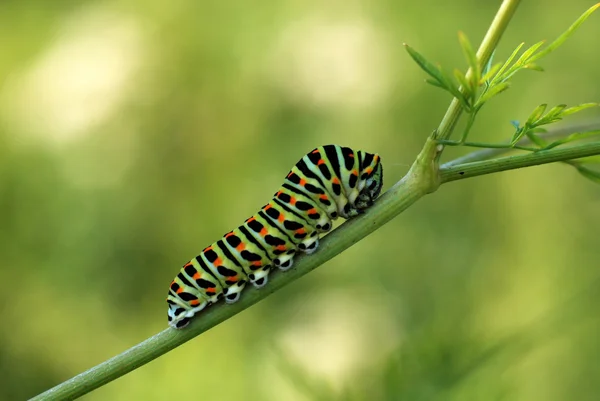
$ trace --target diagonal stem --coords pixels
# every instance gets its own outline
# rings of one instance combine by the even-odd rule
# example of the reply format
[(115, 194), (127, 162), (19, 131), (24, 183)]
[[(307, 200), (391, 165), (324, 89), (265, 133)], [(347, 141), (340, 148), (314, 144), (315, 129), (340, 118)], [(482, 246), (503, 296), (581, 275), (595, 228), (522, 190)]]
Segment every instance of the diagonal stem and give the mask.
[[(511, 148), (503, 147), (505, 148), (490, 148), (472, 152), (452, 160), (441, 165), (442, 170), (456, 165), (478, 161), (488, 160), (516, 150)], [(600, 120), (594, 120), (571, 125), (566, 125), (550, 130), (546, 135), (539, 135), (543, 139), (558, 139), (576, 133), (596, 131), (600, 130)], [(531, 145), (532, 143), (529, 138), (524, 138), (516, 144), (523, 146)]]

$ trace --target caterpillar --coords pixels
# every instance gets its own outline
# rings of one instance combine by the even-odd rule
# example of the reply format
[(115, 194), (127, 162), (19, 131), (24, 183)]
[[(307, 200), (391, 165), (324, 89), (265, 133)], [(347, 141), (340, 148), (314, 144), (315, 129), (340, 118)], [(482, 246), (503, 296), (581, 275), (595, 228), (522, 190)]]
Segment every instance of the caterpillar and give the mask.
[(197, 256), (185, 264), (170, 285), (167, 298), (169, 326), (179, 329), (185, 327), (196, 313), (224, 298), (226, 303), (235, 303), (248, 282), (259, 288), (267, 283), (269, 273), (275, 266), (284, 272), (292, 267), (294, 255), (299, 251), (310, 254), (318, 248), (319, 235), (331, 231), (332, 221), (340, 217), (347, 219), (358, 215), (371, 206), (381, 191), (383, 183), (383, 169), (379, 155), (336, 145), (326, 145), (313, 150), (298, 161), (285, 178), (284, 183), (269, 202), (237, 228), (227, 233), (219, 240), (206, 248)]

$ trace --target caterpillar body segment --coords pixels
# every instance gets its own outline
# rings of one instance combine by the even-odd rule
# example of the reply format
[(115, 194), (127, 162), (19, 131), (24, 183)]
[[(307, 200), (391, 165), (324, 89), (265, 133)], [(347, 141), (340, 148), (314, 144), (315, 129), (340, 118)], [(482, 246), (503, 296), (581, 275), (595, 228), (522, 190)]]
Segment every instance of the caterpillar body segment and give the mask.
[(228, 303), (236, 302), (248, 282), (258, 288), (267, 284), (269, 272), (276, 267), (282, 270), (291, 269), (296, 252), (312, 253), (317, 249), (320, 235), (331, 230), (333, 223), (338, 217), (349, 218), (356, 216), (372, 205), (381, 191), (383, 183), (383, 169), (379, 155), (336, 145), (327, 145), (315, 149), (307, 154), (294, 165), (284, 180), (283, 184), (270, 201), (239, 227), (227, 233), (218, 241), (204, 249), (198, 256), (186, 263), (172, 282), (167, 296), (169, 325), (179, 329), (185, 327), (194, 315), (221, 299)]

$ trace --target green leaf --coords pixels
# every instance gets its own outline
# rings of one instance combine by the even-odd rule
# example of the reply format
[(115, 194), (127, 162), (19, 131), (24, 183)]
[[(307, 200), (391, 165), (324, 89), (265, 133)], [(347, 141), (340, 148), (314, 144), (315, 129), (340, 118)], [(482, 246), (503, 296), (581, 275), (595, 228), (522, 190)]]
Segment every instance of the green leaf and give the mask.
[(576, 113), (585, 109), (596, 107), (600, 106), (600, 103), (586, 103), (568, 108), (562, 111), (561, 116), (565, 116)]
[(419, 66), (424, 71), (442, 85), (439, 86), (446, 89), (450, 89), (445, 86), (444, 78), (439, 68), (430, 62), (418, 52), (406, 44), (404, 46), (408, 53)]
[(495, 76), (498, 72), (502, 66), (502, 64), (501, 63), (497, 63), (489, 68), (484, 74), (482, 78), (480, 83), (486, 82), (489, 86), (491, 78)]
[(541, 104), (540, 106), (536, 107), (532, 113), (531, 113), (526, 122), (525, 125), (534, 125), (535, 122), (538, 121), (543, 114), (547, 107), (547, 104)]
[(576, 163), (575, 167), (578, 171), (580, 173), (586, 178), (587, 178), (596, 183), (600, 184), (600, 171), (596, 171), (580, 165), (577, 165)]
[(579, 133), (574, 133), (568, 136), (555, 141), (546, 146), (545, 149), (550, 149), (567, 143), (584, 139), (595, 136), (600, 134), (600, 130), (596, 131), (592, 131)]
[(467, 61), (471, 71), (470, 87), (472, 93), (477, 90), (481, 75), (481, 69), (478, 61), (477, 56), (470, 42), (467, 37), (463, 32), (459, 32), (459, 41), (465, 57)]
[(558, 121), (562, 119), (561, 116), (562, 111), (566, 108), (566, 104), (562, 104), (554, 107), (549, 111), (541, 118), (536, 121), (536, 125), (543, 125)]
[(545, 42), (546, 41), (541, 41), (536, 43), (522, 53), (522, 54), (519, 58), (515, 63), (515, 65), (521, 67), (528, 63), (529, 62), (531, 57)]
[(442, 84), (438, 81), (434, 79), (428, 78), (427, 79), (426, 77), (425, 82), (430, 84), (433, 86), (447, 90), (447, 88)]
[(476, 103), (476, 108), (481, 106), (493, 97), (507, 90), (510, 86), (510, 82), (502, 82), (491, 87), (480, 96)]
[(462, 85), (463, 88), (468, 88), (469, 86), (469, 84), (464, 73), (461, 71), (457, 69), (454, 69), (453, 73), (458, 82)]
[(426, 79), (426, 82), (434, 86), (444, 89), (449, 92), (459, 100), (465, 107), (469, 107), (467, 100), (450, 77), (438, 66), (436, 66), (430, 62), (418, 52), (406, 44), (403, 45), (413, 59), (421, 68), (425, 72), (430, 75), (433, 79)]
[(544, 43), (543, 41), (535, 44), (526, 50), (519, 58), (503, 75), (503, 80), (507, 80), (512, 77), (515, 73), (524, 68), (524, 65), (530, 63), (530, 56)]
[(468, 110), (471, 108), (469, 100), (473, 95), (469, 87), (463, 87), (463, 90), (461, 91), (452, 78), (452, 77), (440, 68), (440, 73), (443, 83), (448, 91), (462, 103), (464, 107)]
[(515, 132), (512, 137), (510, 143), (511, 146), (516, 144), (526, 133), (526, 128), (524, 127), (519, 127)]
[(517, 46), (511, 55), (505, 62), (499, 70), (496, 75), (492, 80), (492, 84), (504, 81), (503, 75), (506, 70), (510, 65), (520, 50), (524, 45), (525, 43), (523, 42)]
[(568, 29), (546, 48), (532, 57), (531, 57), (530, 61), (532, 62), (541, 58), (545, 56), (555, 50), (567, 40), (593, 12), (600, 8), (600, 2), (591, 7), (578, 18)]
[(543, 72), (545, 71), (544, 68), (534, 63), (529, 63), (525, 65), (522, 68), (531, 70), (536, 71)]

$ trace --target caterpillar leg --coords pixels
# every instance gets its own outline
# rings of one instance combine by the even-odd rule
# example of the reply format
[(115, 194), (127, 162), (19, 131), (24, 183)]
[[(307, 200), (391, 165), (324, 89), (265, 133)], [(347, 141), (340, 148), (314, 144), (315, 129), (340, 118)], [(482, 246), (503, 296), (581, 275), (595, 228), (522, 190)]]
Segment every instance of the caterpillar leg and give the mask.
[(268, 280), (268, 276), (271, 269), (271, 265), (267, 265), (258, 270), (257, 270), (249, 274), (248, 277), (251, 283), (257, 288), (261, 288), (267, 284)]
[(230, 304), (237, 302), (240, 298), (241, 293), (244, 288), (246, 284), (246, 280), (241, 280), (222, 290), (225, 296), (225, 303)]
[(280, 256), (273, 260), (273, 264), (283, 271), (289, 270), (293, 265), (293, 258), (295, 254), (295, 250), (291, 250)]
[(298, 248), (307, 254), (311, 254), (315, 252), (318, 247), (319, 239), (318, 233), (313, 231), (314, 235), (306, 239), (301, 243), (298, 246)]

